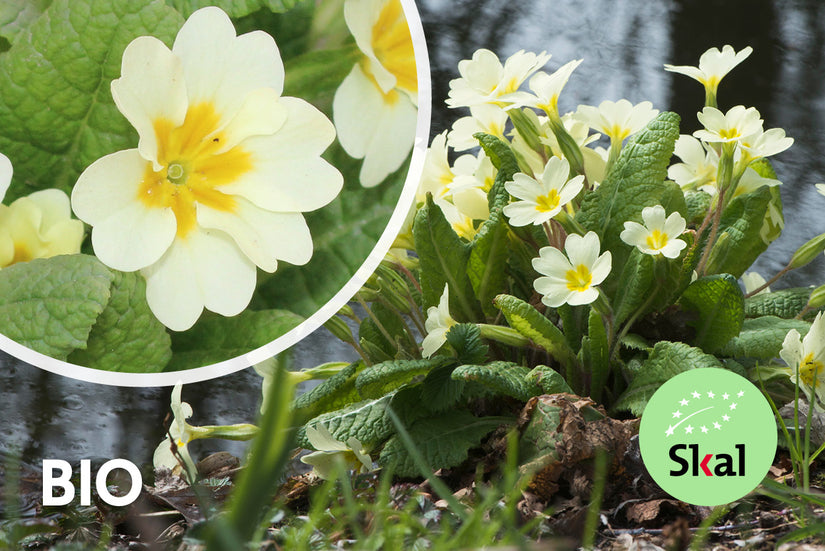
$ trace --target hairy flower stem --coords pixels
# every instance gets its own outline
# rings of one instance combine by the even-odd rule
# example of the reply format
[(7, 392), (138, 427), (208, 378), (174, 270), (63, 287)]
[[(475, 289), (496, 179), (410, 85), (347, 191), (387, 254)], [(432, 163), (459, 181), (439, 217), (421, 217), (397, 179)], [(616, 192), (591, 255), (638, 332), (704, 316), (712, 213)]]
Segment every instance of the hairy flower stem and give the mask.
[(774, 276), (763, 284), (758, 287), (745, 295), (745, 298), (749, 298), (762, 291), (780, 279), (780, 278), (793, 269), (792, 264), (788, 264)]
[(711, 231), (705, 245), (701, 259), (696, 268), (697, 273), (700, 277), (704, 275), (705, 268), (716, 239), (723, 211), (726, 205), (728, 192), (732, 195), (741, 174), (734, 176), (733, 156), (735, 149), (735, 144), (723, 144), (722, 146), (717, 174), (717, 181), (718, 191), (715, 208), (708, 213), (697, 232), (694, 247), (698, 244), (708, 224), (712, 221)]
[(404, 334), (406, 338), (407, 351), (410, 352), (413, 357), (417, 357), (420, 353), (418, 345), (413, 336), (414, 334), (411, 330), (406, 320), (404, 315), (387, 300), (383, 296), (379, 295), (379, 301), (396, 315), (399, 319), (402, 325)]
[(371, 310), (366, 302), (362, 297), (360, 292), (355, 295), (356, 299), (363, 308), (372, 321), (376, 324), (376, 326), (389, 343), (393, 343), (395, 342), (392, 336), (377, 317)]
[(611, 344), (610, 351), (608, 357), (611, 364), (620, 347), (620, 343), (632, 327), (645, 311), (650, 307), (657, 295), (660, 287), (658, 285), (648, 296), (645, 301), (624, 324), (615, 340)]

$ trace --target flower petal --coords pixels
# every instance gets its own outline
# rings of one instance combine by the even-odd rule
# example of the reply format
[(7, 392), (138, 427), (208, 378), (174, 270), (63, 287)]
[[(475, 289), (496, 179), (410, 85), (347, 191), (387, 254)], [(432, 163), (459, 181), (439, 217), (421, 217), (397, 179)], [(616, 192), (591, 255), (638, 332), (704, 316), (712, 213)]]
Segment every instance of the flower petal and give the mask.
[(234, 211), (230, 212), (213, 209), (202, 204), (198, 205), (197, 218), (200, 226), (220, 230), (230, 235), (237, 245), (250, 260), (263, 270), (270, 273), (277, 269), (279, 259), (298, 265), (306, 264), (312, 256), (313, 246), (309, 230), (301, 213), (283, 213), (264, 210), (243, 199), (237, 199)]
[(284, 97), (279, 101), (288, 110), (287, 120), (277, 133), (271, 136), (259, 136), (242, 141), (243, 148), (253, 155), (253, 170), (233, 182), (219, 187), (223, 193), (242, 196), (261, 208), (276, 212), (305, 212), (317, 209), (327, 204), (337, 196), (343, 185), (343, 178), (338, 170), (319, 156), (334, 138), (334, 127), (318, 110), (306, 102), (296, 98)]
[(139, 155), (137, 150), (133, 149), (114, 153), (97, 160), (81, 174), (72, 192), (72, 208), (80, 219), (93, 226), (92, 241), (96, 256), (109, 267), (123, 271), (132, 271), (146, 267), (158, 261), (174, 240), (177, 227), (175, 216), (170, 208), (148, 208), (138, 200), (138, 189), (149, 164)]
[(159, 120), (169, 121), (173, 127), (183, 123), (188, 107), (186, 87), (181, 60), (176, 56), (158, 39), (148, 36), (135, 38), (125, 49), (122, 60), (121, 77), (111, 83), (112, 96), (118, 108), (137, 131), (140, 139), (138, 149), (144, 158), (153, 162), (155, 170), (160, 170), (161, 166), (158, 162), (158, 146), (154, 123)]
[(0, 202), (4, 198), (12, 179), (13, 169), (11, 162), (6, 156), (0, 153)]
[(186, 239), (177, 239), (160, 261), (142, 270), (147, 286), (146, 291), (147, 301), (153, 313), (165, 325), (174, 331), (182, 331), (191, 327), (199, 317), (204, 307), (225, 316), (238, 315), (248, 304), (255, 289), (256, 272), (255, 267), (241, 252), (227, 235), (216, 231), (196, 231), (189, 234)]
[(214, 104), (215, 111), (221, 114), (223, 123), (229, 122), (241, 108), (243, 102), (249, 93), (260, 88), (272, 88), (279, 96), (283, 91), (284, 71), (278, 47), (270, 35), (260, 30), (237, 36), (232, 22), (224, 11), (215, 7), (206, 7), (195, 12), (189, 17), (177, 35), (172, 51), (180, 58), (183, 66), (190, 105), (208, 101)]
[(225, 136), (225, 145), (220, 151), (227, 151), (248, 137), (271, 135), (277, 132), (284, 124), (288, 116), (287, 108), (281, 104), (279, 94), (271, 88), (260, 88), (248, 94), (240, 109), (224, 128), (221, 133)]
[(359, 177), (363, 186), (372, 187), (379, 184), (391, 173), (399, 168), (406, 159), (414, 143), (417, 118), (417, 109), (406, 95), (393, 91), (385, 96), (365, 74), (357, 63), (336, 92), (333, 103), (333, 115), (340, 143), (347, 153), (356, 158), (365, 158)]

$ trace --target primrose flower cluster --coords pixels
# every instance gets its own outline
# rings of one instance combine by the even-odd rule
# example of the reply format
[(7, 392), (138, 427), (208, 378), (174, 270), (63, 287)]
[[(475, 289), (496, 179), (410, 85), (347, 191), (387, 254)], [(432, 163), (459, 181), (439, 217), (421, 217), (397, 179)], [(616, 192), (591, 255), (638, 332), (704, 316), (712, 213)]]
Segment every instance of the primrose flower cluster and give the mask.
[[(600, 296), (599, 286), (614, 274), (612, 262), (617, 250), (602, 250), (606, 235), (584, 230), (578, 222), (581, 206), (608, 176), (631, 139), (660, 114), (649, 101), (634, 104), (625, 99), (602, 101), (598, 106), (582, 105), (567, 113), (560, 111), (559, 102), (563, 89), (583, 60), (570, 60), (551, 73), (543, 69), (551, 59), (550, 54), (518, 51), (502, 63), (492, 51), (482, 49), (458, 65), (460, 77), (451, 81), (447, 104), (453, 108), (469, 108), (470, 114), (455, 121), (451, 129), (435, 137), (428, 152), (418, 199), (421, 205), (429, 193), (458, 236), (471, 244), (490, 215), (488, 195), (498, 173), (483, 147), (476, 152), (476, 133), (491, 135), (507, 144), (518, 162), (518, 171), (503, 185), (511, 198), (502, 211), (514, 233), (538, 249), (531, 263), (536, 275), (533, 288), (550, 308), (590, 304), (607, 316), (611, 308)], [(751, 53), (751, 47), (737, 52), (729, 45), (720, 50), (712, 48), (701, 57), (698, 67), (665, 65), (666, 70), (686, 75), (699, 81), (706, 89), (706, 104), (696, 117), (703, 128), (675, 141), (675, 155), (682, 161), (666, 168), (669, 179), (680, 187), (686, 203), (705, 205), (688, 220), (684, 209), (674, 210), (667, 203), (647, 204), (624, 222), (620, 242), (661, 263), (680, 263), (699, 237), (715, 241), (721, 214), (732, 200), (766, 186), (773, 187), (781, 183), (758, 164), (761, 159), (783, 152), (794, 142), (782, 129), (766, 129), (756, 108), (737, 105), (724, 112), (715, 104), (721, 79)], [(447, 288), (438, 307), (430, 308), (423, 354), (428, 357), (445, 341), (444, 334), (455, 321), (449, 314)], [(766, 244), (776, 238), (784, 223), (779, 206), (770, 203), (758, 234)], [(694, 263), (694, 279), (706, 273), (711, 247), (706, 247), (698, 263)], [(539, 240), (526, 229), (539, 228), (543, 235)], [(626, 258), (626, 248), (619, 255)]]

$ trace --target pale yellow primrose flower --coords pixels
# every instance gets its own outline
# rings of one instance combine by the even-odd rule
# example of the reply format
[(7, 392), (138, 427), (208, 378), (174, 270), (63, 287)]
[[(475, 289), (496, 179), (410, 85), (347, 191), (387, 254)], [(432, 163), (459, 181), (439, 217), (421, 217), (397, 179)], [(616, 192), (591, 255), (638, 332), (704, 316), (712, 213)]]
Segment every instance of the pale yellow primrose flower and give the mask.
[[(0, 269), (19, 262), (24, 262), (37, 258), (47, 258), (58, 255), (79, 253), (84, 233), (83, 222), (72, 218), (69, 198), (63, 191), (56, 189), (48, 189), (35, 192), (28, 196), (19, 198), (10, 205), (0, 205)], [(12, 165), (8, 158), (0, 153), (0, 200), (1, 202), (10, 184), (13, 172)]]
[[(766, 283), (766, 280), (758, 273), (753, 271), (742, 273), (741, 279), (745, 288), (745, 294), (749, 294), (756, 289), (757, 289)], [(770, 293), (770, 287), (767, 287), (757, 294)]]
[(435, 204), (439, 206), (446, 219), (451, 225), (454, 231), (462, 238), (472, 241), (477, 232), (474, 222), (476, 220), (486, 220), (489, 216), (489, 210), (487, 194), (479, 188), (468, 188), (455, 192), (452, 197), (453, 203), (443, 199), (435, 199)]
[(609, 137), (611, 141), (620, 143), (630, 136), (641, 130), (659, 113), (658, 109), (653, 109), (651, 101), (644, 101), (635, 105), (624, 98), (616, 102), (607, 100), (600, 103), (598, 107), (584, 105), (580, 105), (575, 113), (575, 118), (587, 124), (591, 128), (604, 134)]
[(575, 198), (583, 188), (584, 176), (580, 175), (569, 180), (569, 164), (567, 160), (556, 157), (551, 157), (538, 181), (523, 173), (516, 173), (512, 181), (505, 183), (505, 187), (508, 192), (519, 200), (505, 206), (503, 212), (509, 219), (510, 224), (514, 226), (541, 225), (556, 216), (564, 206)]
[(675, 144), (674, 154), (681, 159), (682, 163), (675, 163), (668, 168), (668, 177), (674, 181), (685, 191), (689, 190), (704, 189), (706, 185), (712, 187), (715, 192), (719, 160), (718, 154), (710, 147), (706, 147), (700, 140), (688, 135), (680, 135)]
[(677, 258), (682, 250), (687, 246), (686, 241), (677, 238), (686, 230), (686, 220), (677, 212), (673, 212), (665, 219), (665, 209), (660, 205), (643, 208), (641, 213), (644, 225), (631, 221), (624, 222), (624, 228), (619, 237), (629, 245), (637, 247), (642, 253), (655, 256), (660, 254), (668, 258)]
[(422, 356), (429, 359), (446, 341), (446, 334), (456, 322), (450, 315), (449, 306), (449, 290), (446, 283), (444, 290), (437, 307), (432, 307), (428, 308), (425, 324), (426, 335), (422, 342)]
[(763, 132), (758, 132), (750, 136), (747, 136), (740, 141), (739, 145), (742, 152), (743, 161), (748, 163), (754, 160), (774, 155), (786, 150), (793, 144), (794, 139), (786, 136), (784, 129), (778, 128), (774, 128)]
[(704, 52), (700, 58), (698, 67), (690, 66), (677, 66), (666, 64), (664, 66), (665, 70), (682, 74), (690, 77), (698, 81), (711, 93), (716, 96), (719, 84), (723, 77), (752, 53), (752, 49), (749, 45), (737, 53), (731, 45), (724, 45), (721, 51), (715, 47)]
[[(732, 197), (734, 198), (747, 193), (754, 191), (763, 186), (775, 187), (782, 184), (782, 182), (776, 179), (762, 177), (752, 167), (747, 167), (739, 181)], [(713, 196), (715, 192), (715, 187), (713, 193), (709, 192)]]
[(546, 306), (557, 307), (566, 303), (572, 306), (592, 303), (598, 296), (597, 286), (610, 274), (612, 259), (611, 251), (606, 251), (600, 255), (600, 242), (598, 236), (592, 231), (583, 236), (572, 234), (565, 240), (565, 254), (553, 247), (543, 247), (539, 252), (539, 257), (532, 260), (532, 264), (535, 270), (544, 276), (535, 279), (534, 286), (535, 290), (542, 295), (542, 301)]
[(821, 311), (816, 317), (810, 329), (804, 338), (800, 338), (800, 333), (795, 329), (791, 329), (784, 340), (780, 355), (789, 367), (789, 375), (792, 382), (799, 385), (801, 390), (806, 397), (810, 397), (812, 389), (816, 396), (814, 406), (822, 410), (821, 403), (825, 401), (825, 323)]
[(481, 132), (504, 139), (504, 131), (508, 117), (507, 112), (499, 106), (490, 104), (483, 104), (470, 107), (471, 116), (460, 118), (454, 122), (447, 138), (447, 144), (458, 152), (474, 148), (479, 146), (479, 141), (472, 135)]
[(366, 473), (373, 469), (373, 462), (358, 439), (354, 437), (349, 438), (346, 443), (336, 440), (323, 424), (318, 423), (314, 426), (306, 426), (306, 436), (310, 443), (316, 451), (301, 457), (301, 462), (312, 466), (315, 473), (321, 478), (327, 480), (332, 478), (335, 474), (336, 464), (340, 458), (348, 469), (362, 473)]
[(56, 189), (45, 189), (15, 200), (10, 206), (0, 205), (0, 268), (38, 258), (47, 258), (58, 255), (79, 253), (84, 234), (83, 222), (72, 218), (69, 198), (63, 191)]
[(496, 54), (486, 49), (480, 49), (475, 52), (470, 60), (463, 60), (458, 63), (458, 68), (461, 78), (450, 80), (449, 98), (445, 101), (451, 108), (462, 107), (471, 107), (477, 105), (490, 103), (498, 105), (506, 105), (512, 101), (507, 96), (517, 91), (523, 82), (548, 62), (551, 56), (543, 52), (537, 54), (521, 50), (508, 58), (503, 66)]
[(72, 193), (72, 206), (78, 217), (93, 226), (92, 241), (97, 258), (112, 268), (126, 272), (139, 270), (146, 279), (147, 302), (157, 318), (173, 331), (191, 328), (204, 308), (229, 317), (246, 309), (256, 286), (256, 266), (269, 273), (276, 271), (280, 259), (300, 266), (310, 260), (314, 246), (302, 212), (315, 210), (334, 200), (343, 185), (342, 174), (319, 156), (335, 138), (334, 127), (321, 112), (302, 99), (281, 96), (285, 71), (273, 37), (259, 30), (238, 37), (228, 16), (216, 7), (197, 10), (180, 29), (171, 52), (160, 40), (145, 35), (132, 41), (123, 53), (122, 76), (111, 84), (116, 105), (139, 133), (139, 148), (112, 153), (94, 162), (81, 175)]
[(448, 185), (448, 189), (453, 195), (458, 192), (467, 189), (479, 189), (485, 192), (489, 191), (494, 183), (497, 171), (491, 161), (482, 149), (477, 155), (467, 154), (461, 156), (456, 159), (453, 165), (452, 170), (455, 176), (453, 180)]
[(153, 455), (153, 464), (155, 469), (166, 468), (177, 474), (181, 469), (181, 465), (171, 450), (172, 437), (177, 448), (178, 453), (183, 460), (189, 473), (196, 473), (196, 468), (187, 448), (188, 443), (195, 439), (194, 433), (199, 429), (188, 424), (185, 420), (192, 416), (193, 410), (190, 404), (181, 400), (182, 382), (178, 382), (173, 389), (171, 397), (171, 408), (173, 415), (173, 420), (169, 428), (169, 434), (157, 447)]
[(541, 109), (551, 118), (556, 119), (560, 117), (558, 109), (558, 100), (562, 90), (568, 81), (573, 71), (580, 65), (583, 59), (569, 61), (552, 74), (548, 74), (542, 71), (533, 76), (529, 83), (529, 88), (535, 95), (524, 93), (513, 94), (512, 98), (516, 105)]
[(739, 142), (748, 137), (762, 132), (762, 120), (758, 111), (752, 107), (746, 108), (740, 104), (733, 107), (724, 114), (719, 110), (713, 107), (706, 106), (696, 115), (705, 128), (694, 132), (693, 136), (709, 143), (722, 143)]
[(359, 180), (364, 187), (375, 187), (404, 163), (414, 143), (417, 117), (417, 77), (414, 51), (410, 32), (400, 0), (347, 0), (344, 4), (344, 18), (365, 59), (356, 64), (336, 91), (333, 102), (333, 117), (341, 145), (350, 156), (363, 160)]
[(814, 185), (817, 191), (817, 192), (824, 196), (825, 196), (825, 183), (818, 183)]

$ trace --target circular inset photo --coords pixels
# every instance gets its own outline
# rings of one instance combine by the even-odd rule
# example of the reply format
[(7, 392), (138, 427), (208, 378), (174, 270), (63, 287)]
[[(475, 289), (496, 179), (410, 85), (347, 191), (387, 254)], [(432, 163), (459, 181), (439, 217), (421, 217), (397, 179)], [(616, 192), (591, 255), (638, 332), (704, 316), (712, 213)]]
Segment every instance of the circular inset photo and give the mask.
[(67, 0), (0, 16), (0, 259), (0, 348), (40, 368), (83, 380), (127, 386), (162, 385), (203, 380), (245, 368), (284, 350), (324, 323), (350, 299), (381, 261), (406, 220), (420, 178), (429, 129), (430, 107), (429, 64), (421, 25), (413, 0), (328, 0), (301, 2), (154, 1), (112, 2), (106, 10), (91, 9), (88, 2)]

